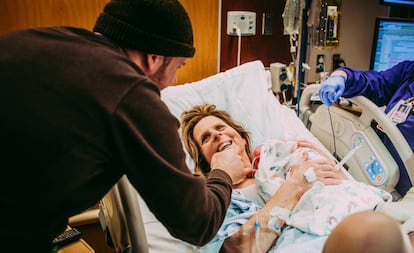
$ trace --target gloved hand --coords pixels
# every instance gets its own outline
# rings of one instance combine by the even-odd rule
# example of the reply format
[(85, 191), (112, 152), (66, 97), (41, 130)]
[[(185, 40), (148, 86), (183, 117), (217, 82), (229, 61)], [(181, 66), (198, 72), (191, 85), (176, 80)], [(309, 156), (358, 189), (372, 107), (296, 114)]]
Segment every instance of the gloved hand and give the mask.
[(332, 103), (338, 100), (339, 98), (343, 93), (345, 88), (345, 77), (341, 75), (333, 75), (323, 82), (319, 91), (319, 96), (322, 102), (328, 106), (332, 106)]

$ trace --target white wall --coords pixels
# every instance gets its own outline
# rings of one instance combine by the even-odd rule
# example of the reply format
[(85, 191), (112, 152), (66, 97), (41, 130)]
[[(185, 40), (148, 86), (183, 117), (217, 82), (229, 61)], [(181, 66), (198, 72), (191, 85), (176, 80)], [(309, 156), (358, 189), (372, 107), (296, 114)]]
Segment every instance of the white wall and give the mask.
[(378, 0), (343, 0), (341, 6), (340, 29), (340, 42), (339, 47), (331, 49), (319, 49), (311, 47), (309, 51), (307, 62), (311, 68), (305, 77), (307, 76), (307, 80), (304, 82), (312, 82), (319, 79), (319, 74), (315, 74), (316, 59), (316, 55), (321, 54), (325, 54), (325, 71), (332, 72), (332, 55), (339, 53), (344, 60), (347, 66), (359, 69), (369, 69), (370, 59), (375, 22), (375, 18), (380, 16), (384, 17), (388, 16), (389, 11), (389, 7), (380, 5)]

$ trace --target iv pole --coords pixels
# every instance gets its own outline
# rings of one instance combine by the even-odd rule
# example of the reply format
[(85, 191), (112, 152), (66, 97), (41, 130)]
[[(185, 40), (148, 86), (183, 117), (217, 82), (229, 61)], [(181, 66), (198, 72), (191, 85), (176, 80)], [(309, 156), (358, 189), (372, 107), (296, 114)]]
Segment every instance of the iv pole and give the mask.
[(297, 63), (297, 79), (296, 77), (297, 83), (296, 87), (297, 91), (297, 98), (296, 105), (297, 103), (296, 113), (297, 111), (297, 116), (299, 116), (300, 108), (299, 109), (300, 104), (301, 88), (301, 81), (303, 78), (303, 68), (302, 63), (306, 62), (305, 61), (305, 57), (306, 55), (309, 42), (308, 41), (308, 26), (307, 28), (308, 13), (310, 6), (311, 0), (305, 0), (305, 7), (302, 11), (302, 17), (301, 32), (299, 38), (300, 38), (299, 47), (299, 55)]

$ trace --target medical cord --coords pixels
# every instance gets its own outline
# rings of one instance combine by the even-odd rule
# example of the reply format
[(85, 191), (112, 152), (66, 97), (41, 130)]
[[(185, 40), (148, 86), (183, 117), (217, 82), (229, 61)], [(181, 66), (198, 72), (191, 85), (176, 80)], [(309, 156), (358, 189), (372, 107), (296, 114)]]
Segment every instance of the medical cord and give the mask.
[(335, 158), (338, 158), (336, 148), (336, 139), (334, 130), (332, 117), (329, 105), (328, 107), (328, 113), (330, 121), (331, 128), (333, 139), (333, 147), (334, 151), (333, 154)]
[(256, 249), (258, 253), (261, 253), (262, 251), (260, 245), (260, 230), (259, 215), (257, 211), (256, 215), (255, 226), (255, 239)]
[(241, 65), (240, 64), (241, 48), (241, 32), (240, 28), (237, 27), (236, 29), (236, 33), (238, 37), (238, 44), (237, 59), (237, 66)]

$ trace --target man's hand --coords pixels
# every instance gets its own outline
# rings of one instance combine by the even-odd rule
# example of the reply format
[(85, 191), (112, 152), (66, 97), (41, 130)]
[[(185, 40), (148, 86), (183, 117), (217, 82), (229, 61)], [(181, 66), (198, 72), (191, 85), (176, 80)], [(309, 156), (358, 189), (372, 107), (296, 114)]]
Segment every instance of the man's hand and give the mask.
[(252, 173), (253, 168), (249, 165), (243, 163), (241, 155), (241, 150), (236, 146), (232, 146), (227, 148), (220, 152), (215, 153), (212, 158), (210, 166), (212, 170), (217, 169), (221, 169), (225, 171), (232, 179), (234, 185), (246, 180), (248, 174)]

